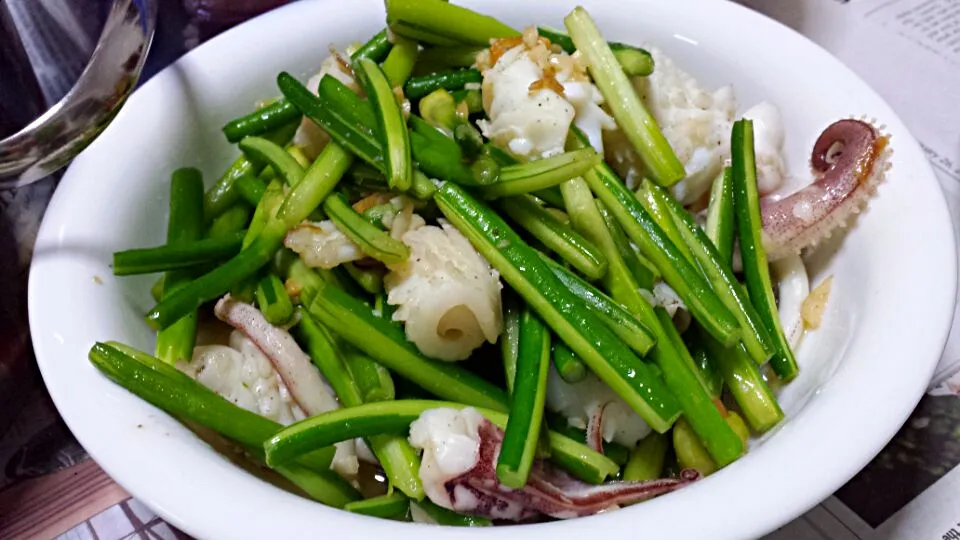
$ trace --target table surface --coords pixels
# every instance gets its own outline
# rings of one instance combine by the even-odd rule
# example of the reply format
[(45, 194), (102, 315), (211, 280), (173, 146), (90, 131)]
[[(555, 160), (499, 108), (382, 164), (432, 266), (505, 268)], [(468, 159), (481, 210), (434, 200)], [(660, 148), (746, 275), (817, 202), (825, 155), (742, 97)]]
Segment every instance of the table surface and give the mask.
[[(26, 303), (27, 272), (35, 236), (48, 201), (61, 175), (54, 175), (35, 184), (13, 191), (0, 192), (0, 296), (6, 300), (0, 304), (0, 431), (0, 538), (94, 538), (111, 540), (130, 537), (187, 538), (129, 495), (90, 460), (58, 415), (42, 383), (30, 348)], [(11, 18), (47, 104), (55, 103), (68, 91), (80, 73), (94, 46), (111, 0), (4, 0), (8, 23)], [(210, 0), (159, 0), (157, 30), (141, 79), (141, 84), (181, 56), (185, 51), (231, 26), (210, 19)], [(0, 85), (0, 111), (27, 98), (21, 87), (5, 82)], [(256, 4), (275, 5), (286, 0), (231, 0), (233, 8), (255, 12)], [(16, 125), (3, 125), (4, 136), (22, 126), (29, 118)], [(186, 10), (184, 4), (193, 6), (197, 13)]]

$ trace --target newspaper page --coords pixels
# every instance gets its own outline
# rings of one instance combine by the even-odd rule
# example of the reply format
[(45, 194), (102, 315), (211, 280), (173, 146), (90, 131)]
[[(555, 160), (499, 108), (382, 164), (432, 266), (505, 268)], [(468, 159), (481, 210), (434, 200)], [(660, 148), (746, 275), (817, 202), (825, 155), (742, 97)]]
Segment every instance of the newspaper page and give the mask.
[[(764, 13), (802, 33), (838, 57), (887, 100), (917, 137), (930, 159), (954, 217), (955, 233), (960, 229), (960, 0), (739, 0), (743, 4)], [(955, 317), (953, 329), (927, 394), (889, 445), (859, 474), (820, 505), (768, 537), (775, 540), (938, 539), (960, 539), (960, 343), (960, 317)]]

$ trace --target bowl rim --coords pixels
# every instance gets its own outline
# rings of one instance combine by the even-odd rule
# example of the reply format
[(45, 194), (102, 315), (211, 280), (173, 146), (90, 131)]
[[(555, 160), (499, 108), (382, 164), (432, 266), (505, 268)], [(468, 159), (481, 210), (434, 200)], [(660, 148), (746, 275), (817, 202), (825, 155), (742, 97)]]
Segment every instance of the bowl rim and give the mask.
[[(886, 408), (887, 418), (863, 437), (868, 441), (854, 448), (841, 448), (829, 443), (807, 450), (821, 458), (834, 457), (836, 462), (820, 461), (820, 478), (829, 470), (830, 479), (817, 481), (789, 500), (753, 495), (746, 497), (751, 503), (751, 520), (717, 516), (714, 523), (728, 528), (716, 534), (733, 537), (760, 536), (795, 518), (831, 494), (870, 461), (894, 435), (920, 399), (938, 361), (949, 332), (956, 295), (957, 256), (954, 235), (945, 200), (931, 168), (916, 142), (890, 107), (865, 82), (818, 45), (780, 23), (732, 2), (715, 2), (710, 7), (766, 31), (783, 33), (784, 39), (799, 40), (826, 56), (884, 106), (885, 122), (896, 127), (898, 151), (923, 158), (910, 163), (919, 168), (914, 173), (928, 189), (935, 190), (926, 213), (942, 217), (938, 234), (942, 243), (938, 277), (953, 276), (946, 288), (948, 300), (926, 299), (930, 307), (929, 329), (922, 353), (916, 355), (920, 369), (907, 378), (894, 401), (900, 406)], [(51, 396), (70, 429), (98, 463), (128, 491), (178, 528), (198, 537), (223, 537), (217, 524), (229, 523), (221, 516), (205, 520), (202, 510), (190, 508), (168, 491), (156, 496), (155, 489), (129, 474), (129, 465), (121, 465), (85, 422), (66, 406), (64, 395), (51, 391)], [(433, 537), (424, 526), (374, 520), (321, 506), (266, 484), (254, 498), (288, 508), (283, 515), (305, 515), (308, 511), (331, 527), (353, 528), (367, 534), (388, 534), (395, 538)], [(320, 4), (333, 4), (320, 0), (286, 5), (223, 33), (190, 52), (145, 83), (144, 88), (154, 86), (163, 75), (191, 62), (212, 50), (297, 17)], [(45, 325), (38, 319), (43, 311), (41, 279), (47, 263), (35, 258), (31, 267), (28, 295), (30, 325), (35, 354), (44, 379), (49, 388), (56, 365), (46, 337), (32, 331)], [(572, 537), (602, 530), (618, 530), (618, 523), (628, 510), (569, 521), (543, 524), (523, 528), (527, 534)], [(87, 161), (83, 155), (68, 169), (41, 225), (37, 247), (56, 241), (58, 230), (55, 224), (68, 206), (68, 195), (82, 180), (82, 171)], [(739, 473), (741, 483), (757, 485), (763, 473), (739, 466), (741, 461), (712, 475), (708, 481), (684, 489), (688, 503), (709, 508), (710, 485)], [(439, 538), (488, 537), (499, 533), (488, 530), (433, 529)], [(678, 517), (668, 498), (651, 500), (642, 505), (652, 514), (662, 513), (664, 519)], [(829, 396), (808, 402), (801, 414), (812, 414), (829, 405)], [(804, 441), (795, 429), (784, 429), (773, 439)], [(141, 87), (131, 96), (130, 103), (136, 103), (145, 93)], [(796, 480), (803, 476), (803, 466), (788, 475)], [(230, 536), (251, 534), (235, 526)], [(702, 525), (688, 524), (681, 526), (690, 531), (702, 529)], [(232, 486), (253, 486), (239, 478)], [(677, 0), (681, 2), (703, 6), (695, 0)]]

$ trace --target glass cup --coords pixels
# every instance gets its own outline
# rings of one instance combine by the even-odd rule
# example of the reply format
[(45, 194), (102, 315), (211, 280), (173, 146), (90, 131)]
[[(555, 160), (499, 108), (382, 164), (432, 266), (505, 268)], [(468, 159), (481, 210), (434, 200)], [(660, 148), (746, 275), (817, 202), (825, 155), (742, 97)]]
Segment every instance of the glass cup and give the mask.
[[(96, 8), (108, 7), (89, 0), (27, 0), (18, 4), (15, 0), (0, 1), (0, 74), (0, 133), (0, 189), (26, 185), (56, 172), (87, 146), (113, 119), (137, 83), (155, 31), (157, 9), (156, 0), (114, 0), (105, 13), (100, 27)], [(69, 62), (76, 63), (85, 42), (93, 47), (87, 61), (79, 60), (83, 67), (71, 88), (54, 101), (51, 97), (57, 94), (57, 84), (64, 80), (42, 76), (44, 68), (69, 68)]]

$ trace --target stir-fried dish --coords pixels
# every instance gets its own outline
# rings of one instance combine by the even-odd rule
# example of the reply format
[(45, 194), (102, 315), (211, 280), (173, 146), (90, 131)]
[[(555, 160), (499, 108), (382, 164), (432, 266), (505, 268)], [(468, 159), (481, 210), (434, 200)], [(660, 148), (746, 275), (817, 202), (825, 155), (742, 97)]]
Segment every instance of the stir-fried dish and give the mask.
[(193, 428), (212, 434), (299, 493), (329, 506), (388, 519), (472, 526), (571, 518), (609, 511), (683, 488), (744, 456), (751, 436), (774, 430), (785, 418), (775, 392), (799, 374), (795, 354), (806, 331), (817, 328), (831, 288), (828, 280), (812, 294), (801, 251), (812, 249), (861, 210), (888, 168), (888, 137), (867, 121), (843, 118), (825, 127), (812, 147), (810, 180), (794, 194), (775, 196), (788, 175), (783, 156), (785, 130), (776, 104), (758, 103), (741, 114), (732, 87), (708, 88), (653, 46), (607, 42), (586, 11), (576, 7), (564, 20), (565, 30), (531, 26), (521, 30), (442, 0), (387, 0), (388, 27), (362, 45), (332, 51), (305, 84), (285, 71), (276, 77), (280, 95), (222, 129), (241, 155), (206, 192), (199, 170), (184, 167), (173, 172), (166, 245), (115, 253), (115, 275), (161, 273), (146, 320), (158, 333), (153, 355), (113, 342), (95, 344), (89, 358), (110, 379)]

